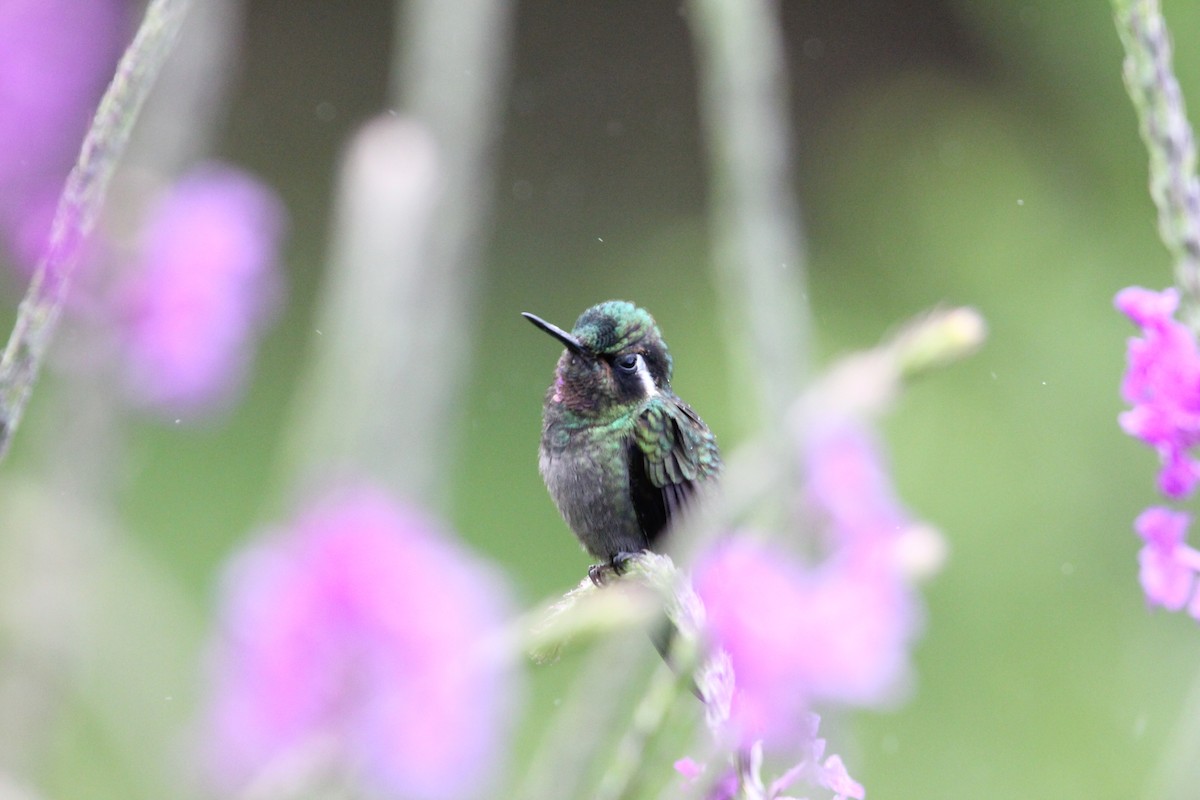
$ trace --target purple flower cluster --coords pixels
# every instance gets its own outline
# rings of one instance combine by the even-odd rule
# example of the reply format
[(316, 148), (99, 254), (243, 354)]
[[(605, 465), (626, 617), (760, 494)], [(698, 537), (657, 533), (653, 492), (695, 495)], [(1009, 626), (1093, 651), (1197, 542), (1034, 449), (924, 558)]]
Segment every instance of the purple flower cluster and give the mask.
[(127, 390), (136, 403), (169, 414), (201, 411), (228, 402), (243, 381), (256, 339), (274, 306), (279, 287), (278, 252), (285, 224), (283, 207), (274, 193), (255, 178), (227, 166), (207, 165), (191, 171), (170, 188), (150, 211), (144, 228), (137, 262), (116, 292)]
[(843, 422), (823, 429), (809, 444), (809, 495), (822, 520), (829, 551), (819, 564), (809, 565), (782, 547), (742, 535), (723, 542), (699, 562), (694, 573), (694, 585), (706, 609), (709, 633), (714, 645), (730, 654), (735, 682), (729, 723), (743, 746), (762, 738), (770, 748), (807, 742), (805, 719), (807, 708), (819, 701), (873, 706), (890, 698), (908, 672), (908, 648), (918, 629), (920, 607), (898, 554), (898, 544), (913, 524), (895, 498), (873, 441), (857, 426)]
[(1174, 319), (1178, 304), (1178, 292), (1173, 289), (1158, 292), (1131, 286), (1117, 294), (1114, 305), (1142, 330), (1142, 338), (1131, 338), (1128, 343), (1128, 365), (1121, 387), (1121, 397), (1133, 407), (1119, 416), (1119, 423), (1125, 432), (1145, 442), (1156, 450), (1162, 463), (1158, 481), (1159, 489), (1170, 499), (1181, 499), (1191, 494), (1200, 479), (1200, 463), (1190, 453), (1191, 448), (1200, 443), (1200, 354), (1194, 334), (1183, 324)]
[(1148, 601), (1173, 611), (1186, 607), (1191, 616), (1200, 620), (1200, 592), (1197, 592), (1196, 574), (1200, 571), (1200, 553), (1186, 544), (1186, 536), (1190, 518), (1188, 514), (1161, 507), (1150, 507), (1140, 514), (1135, 522), (1135, 529), (1144, 543), (1139, 555), (1139, 577)]
[[(1180, 500), (1192, 495), (1200, 481), (1200, 463), (1191, 452), (1200, 442), (1200, 350), (1192, 330), (1175, 319), (1180, 297), (1173, 287), (1160, 292), (1130, 286), (1117, 294), (1114, 305), (1142, 330), (1142, 336), (1129, 338), (1127, 354), (1127, 368), (1121, 387), (1122, 398), (1132, 406), (1118, 417), (1121, 429), (1156, 449), (1161, 463), (1157, 484), (1161, 492), (1169, 499)], [(1144, 544), (1139, 554), (1140, 580), (1148, 602), (1174, 611), (1186, 607), (1192, 616), (1200, 620), (1200, 598), (1194, 594), (1195, 577), (1200, 568), (1200, 554), (1185, 543), (1190, 516), (1162, 507), (1150, 507), (1139, 516), (1134, 527)]]
[[(819, 716), (810, 713), (803, 724), (807, 727), (802, 759), (768, 786), (762, 780), (763, 750), (761, 743), (756, 743), (743, 753), (736, 766), (723, 773), (708, 789), (704, 800), (735, 800), (740, 797), (751, 797), (763, 800), (796, 800), (782, 793), (801, 780), (811, 786), (822, 788), (833, 793), (832, 800), (864, 800), (865, 788), (850, 776), (839, 755), (825, 756), (826, 741), (818, 736)], [(707, 768), (690, 758), (682, 758), (675, 763), (674, 768), (689, 784), (701, 780)]]
[(884, 701), (907, 669), (907, 643), (913, 635), (913, 600), (908, 589), (882, 565), (860, 556), (842, 557), (813, 569), (806, 567), (784, 550), (742, 535), (712, 553), (696, 572), (696, 589), (706, 605), (710, 635), (732, 657), (735, 680), (731, 720), (744, 743), (762, 738), (772, 743), (792, 744), (797, 721), (813, 702), (832, 701), (869, 706)]
[(214, 688), (208, 732), (208, 759), (219, 783), (231, 790), (307, 751), (317, 739), (333, 743), (335, 763), (348, 774), (361, 776), (368, 789), (411, 798), (452, 798), (477, 789), (494, 766), (517, 687), (498, 640), (509, 609), (509, 595), (495, 573), (440, 533), (427, 521), (374, 489), (364, 488), (333, 496), (304, 514), (294, 525), (240, 554), (228, 570), (215, 657)]
[[(693, 572), (693, 586), (705, 610), (705, 634), (713, 653), (696, 678), (708, 705), (709, 725), (717, 736), (743, 754), (733, 776), (725, 775), (712, 787), (713, 797), (750, 786), (754, 797), (778, 798), (796, 780), (831, 791), (837, 799), (864, 797), (863, 787), (850, 778), (839, 756), (824, 757), (825, 742), (817, 734), (818, 717), (809, 710), (817, 702), (875, 706), (893, 697), (909, 672), (909, 650), (919, 628), (920, 608), (905, 552), (911, 539), (937, 536), (912, 520), (895, 495), (877, 443), (862, 425), (840, 417), (811, 428), (805, 443), (807, 509), (820, 539), (821, 557), (811, 564), (786, 547), (745, 534), (725, 539), (700, 558)], [(767, 788), (758, 776), (763, 750), (804, 754), (799, 763)], [(685, 777), (696, 780), (705, 768), (685, 758), (675, 766)]]
[(0, 4), (0, 150), (0, 232), (9, 255), (23, 268), (32, 268), (44, 245), (58, 195), (83, 139), (89, 119), (112, 72), (125, 26), (125, 4), (114, 0), (6, 0)]

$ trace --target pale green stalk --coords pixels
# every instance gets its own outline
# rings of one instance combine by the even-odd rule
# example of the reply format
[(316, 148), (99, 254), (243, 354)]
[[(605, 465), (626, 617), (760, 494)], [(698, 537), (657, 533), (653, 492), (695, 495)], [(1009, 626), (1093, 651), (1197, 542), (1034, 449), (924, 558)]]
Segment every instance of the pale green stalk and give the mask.
[(434, 408), (429, 424), (414, 419), (409, 427), (421, 450), (410, 457), (417, 475), (434, 476), (439, 484), (421, 487), (432, 501), (443, 501), (452, 482), (448, 476), (459, 445), (460, 420), (471, 352), (479, 336), (476, 289), (480, 282), (484, 230), (492, 208), (494, 150), (499, 137), (508, 83), (509, 28), (514, 4), (506, 0), (397, 0), (390, 98), (393, 106), (428, 128), (438, 149), (440, 188), (421, 259), (426, 281), (409, 301), (412, 314), (395, 314), (389, 323), (408, 347), (407, 361), (394, 367), (420, 370), (422, 363), (432, 363), (436, 368), (428, 381), (409, 380), (404, 394), (397, 398), (399, 409)]
[(1148, 779), (1143, 796), (1149, 800), (1192, 800), (1200, 783), (1200, 760), (1196, 759), (1200, 744), (1200, 673), (1197, 674), (1179, 706), (1179, 713), (1166, 745)]
[(1114, 0), (1117, 28), (1125, 49), (1124, 76), (1127, 89), (1139, 118), (1141, 134), (1149, 153), (1149, 174), (1150, 192), (1158, 210), (1160, 236), (1172, 256), (1175, 281), (1181, 291), (1184, 318), (1196, 329), (1200, 329), (1200, 185), (1196, 173), (1196, 150), (1192, 128), (1188, 121), (1182, 93), (1172, 68), (1172, 50), (1170, 37), (1158, 0)]
[[(422, 287), (439, 279), (429, 273), (423, 258), (439, 186), (440, 155), (426, 128), (409, 119), (383, 116), (367, 124), (355, 137), (343, 159), (336, 206), (335, 235), (313, 325), (314, 346), (289, 427), (289, 456), (284, 477), (290, 491), (339, 479), (369, 477), (417, 500), (426, 500), (441, 479), (430, 435), (445, 412), (422, 402), (417, 392), (430, 383), (437, 387), (445, 353), (438, 345), (412, 338), (412, 328), (421, 320)], [(436, 315), (442, 307), (434, 300), (428, 313)]]
[(396, 110), (366, 125), (349, 148), (341, 175), (335, 233), (313, 332), (313, 354), (291, 425), (285, 477), (292, 489), (344, 479), (368, 478), (432, 509), (445, 505), (456, 446), (468, 355), (473, 338), (473, 287), (477, 282), (481, 226), (490, 204), (491, 157), (506, 80), (508, 0), (470, 0), (448, 3), (437, 0), (412, 0), (396, 4), (396, 39), (390, 100)]
[(51, 342), (80, 256), (102, 207), (111, 178), (125, 150), (135, 121), (174, 43), (191, 0), (152, 0), (134, 39), (122, 57), (114, 77), (102, 99), (84, 141), (78, 161), (69, 176), (57, 208), (47, 246), (37, 266), (0, 363), (0, 459), (6, 453), (17, 428)]
[(799, 206), (792, 184), (791, 156), (792, 136), (787, 120), (787, 87), (783, 43), (776, 4), (768, 0), (690, 0), (686, 8), (698, 54), (702, 116), (708, 145), (710, 192), (709, 217), (713, 232), (715, 280), (727, 301), (722, 306), (735, 369), (742, 371), (733, 382), (739, 389), (739, 407), (746, 408), (746, 386), (755, 389), (757, 425), (775, 425), (798, 393), (808, 370), (810, 325), (805, 284), (805, 258)]
[(618, 724), (626, 718), (627, 700), (637, 688), (633, 684), (645, 674), (644, 668), (654, 651), (641, 630), (611, 635), (594, 646), (576, 672), (571, 685), (556, 703), (556, 709), (543, 729), (536, 751), (512, 790), (500, 795), (525, 800), (559, 800), (563, 798), (591, 797), (587, 783), (592, 774), (597, 756), (615, 738)]
[(635, 710), (627, 729), (617, 744), (609, 767), (603, 775), (594, 796), (595, 800), (630, 800), (639, 786), (638, 780), (645, 770), (645, 755), (652, 750), (650, 746), (663, 729), (670, 712), (681, 698), (690, 697), (685, 689), (690, 683), (690, 669), (683, 669), (678, 675), (664, 664), (659, 664)]

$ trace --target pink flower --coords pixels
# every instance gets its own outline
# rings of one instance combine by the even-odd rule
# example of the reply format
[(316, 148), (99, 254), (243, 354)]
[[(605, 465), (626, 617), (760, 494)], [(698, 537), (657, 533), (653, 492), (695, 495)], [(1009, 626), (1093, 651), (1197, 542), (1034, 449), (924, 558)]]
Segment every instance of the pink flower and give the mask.
[(878, 446), (865, 428), (847, 420), (828, 419), (821, 427), (811, 428), (805, 452), (808, 498), (815, 511), (827, 521), (833, 545), (860, 544), (883, 538), (894, 538), (912, 525), (909, 515), (897, 498)]
[(717, 547), (697, 564), (692, 581), (706, 609), (709, 636), (713, 646), (726, 651), (732, 660), (735, 685), (729, 714), (735, 737), (744, 745), (764, 737), (792, 743), (794, 726), (807, 708), (811, 696), (800, 673), (808, 668), (809, 643), (799, 641), (796, 634), (804, 625), (805, 576), (802, 570), (783, 554), (742, 536)]
[(256, 339), (267, 321), (280, 280), (277, 271), (278, 250), (284, 226), (284, 213), (277, 196), (255, 179), (233, 168), (210, 165), (187, 174), (153, 207), (145, 230), (138, 267), (118, 292), (128, 389), (136, 401), (167, 414), (199, 411), (229, 401), (245, 377)]
[(864, 800), (865, 788), (850, 776), (840, 756), (835, 754), (825, 757), (826, 741), (818, 736), (820, 717), (815, 714), (809, 714), (808, 724), (810, 732), (804, 758), (770, 785), (768, 797), (778, 797), (782, 800), (781, 792), (800, 780), (833, 792), (835, 800)]
[(681, 775), (689, 780), (694, 780), (704, 773), (704, 766), (700, 764), (690, 757), (684, 757), (677, 760), (673, 765), (675, 770)]
[(426, 520), (369, 488), (333, 496), (306, 513), (289, 529), (260, 542), (238, 556), (229, 569), (223, 592), (220, 636), (215, 649), (215, 681), (209, 728), (209, 763), (219, 781), (231, 790), (324, 737), (334, 741), (337, 761), (352, 775), (362, 775), (369, 787), (412, 798), (452, 798), (479, 788), (496, 764), (517, 686), (495, 643), (509, 608), (508, 594), (495, 573), (444, 536)]
[(823, 557), (815, 564), (806, 564), (785, 549), (744, 536), (729, 538), (701, 559), (694, 572), (694, 586), (706, 609), (711, 646), (729, 653), (734, 685), (730, 714), (731, 731), (743, 745), (761, 739), (775, 748), (806, 739), (803, 720), (812, 703), (833, 702), (873, 706), (891, 700), (909, 672), (909, 648), (919, 629), (921, 610), (900, 545), (918, 529), (898, 501), (874, 441), (863, 428), (847, 420), (826, 420), (824, 426), (813, 428), (806, 443), (808, 505), (823, 531)]
[[(835, 800), (845, 800), (845, 798), (854, 798), (858, 800), (865, 798), (865, 788), (850, 776), (840, 756), (833, 754), (816, 770), (814, 782), (835, 792)], [(824, 740), (820, 740), (823, 750)]]
[(907, 648), (915, 630), (915, 609), (909, 588), (881, 563), (858, 555), (834, 559), (815, 569), (807, 568), (783, 550), (741, 535), (718, 546), (699, 563), (694, 574), (695, 587), (705, 606), (712, 645), (727, 651), (732, 661), (735, 684), (729, 719), (736, 737), (744, 744), (762, 738), (770, 745), (786, 746), (803, 739), (802, 721), (812, 701), (832, 701), (870, 705), (887, 700), (908, 669)]
[[(833, 800), (863, 800), (865, 793), (864, 787), (849, 775), (839, 755), (824, 756), (826, 741), (818, 736), (820, 718), (815, 714), (808, 714), (801, 724), (805, 732), (801, 760), (766, 787), (762, 778), (763, 748), (761, 741), (744, 747), (735, 755), (735, 767), (727, 770), (709, 787), (705, 796), (706, 800), (732, 800), (738, 797), (751, 797), (766, 800), (796, 800), (782, 793), (799, 781), (833, 792)], [(707, 768), (688, 757), (676, 762), (675, 769), (692, 785), (704, 775)]]
[(1186, 544), (1186, 534), (1190, 519), (1189, 515), (1160, 507), (1151, 507), (1142, 512), (1135, 522), (1135, 529), (1145, 543), (1139, 554), (1139, 577), (1148, 602), (1175, 611), (1187, 605), (1189, 614), (1200, 620), (1200, 592), (1196, 592), (1195, 576), (1200, 569), (1200, 553)]
[(1190, 455), (1190, 449), (1200, 442), (1200, 353), (1193, 333), (1173, 317), (1178, 305), (1178, 293), (1172, 288), (1159, 293), (1131, 286), (1116, 294), (1115, 305), (1143, 330), (1143, 338), (1131, 338), (1128, 343), (1126, 372), (1121, 387), (1122, 398), (1133, 407), (1119, 416), (1122, 429), (1155, 448), (1162, 463), (1158, 481), (1160, 489), (1166, 496), (1179, 499), (1188, 496), (1200, 481), (1200, 463)]
[(67, 174), (78, 153), (91, 116), (114, 67), (124, 24), (125, 4), (109, 0), (5, 0), (0, 3), (0, 107), (4, 110), (0, 117), (0, 227), (10, 249), (24, 268), (33, 266), (45, 242), (53, 209)]

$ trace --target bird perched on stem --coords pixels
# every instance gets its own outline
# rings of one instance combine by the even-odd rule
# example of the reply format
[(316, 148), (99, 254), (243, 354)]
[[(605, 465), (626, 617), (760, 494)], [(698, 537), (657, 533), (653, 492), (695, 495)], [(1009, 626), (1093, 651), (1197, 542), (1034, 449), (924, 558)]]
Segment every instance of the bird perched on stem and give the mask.
[(693, 499), (697, 491), (717, 478), (722, 466), (716, 441), (704, 421), (671, 390), (672, 360), (657, 324), (645, 310), (625, 301), (607, 301), (585, 310), (569, 333), (527, 312), (522, 315), (565, 346), (545, 398), (539, 458), (540, 472), (562, 516), (587, 551), (602, 562), (588, 569), (593, 583), (602, 584), (608, 570), (620, 575), (626, 561), (641, 550), (654, 549), (667, 529)]

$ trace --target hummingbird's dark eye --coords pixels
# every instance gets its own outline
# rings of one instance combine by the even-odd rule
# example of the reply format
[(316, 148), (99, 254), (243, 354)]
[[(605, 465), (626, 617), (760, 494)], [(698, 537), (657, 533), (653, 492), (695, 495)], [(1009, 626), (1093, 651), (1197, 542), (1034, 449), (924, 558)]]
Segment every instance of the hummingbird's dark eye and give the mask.
[(623, 354), (616, 358), (614, 362), (619, 369), (628, 373), (633, 373), (637, 371), (640, 356), (636, 354)]

